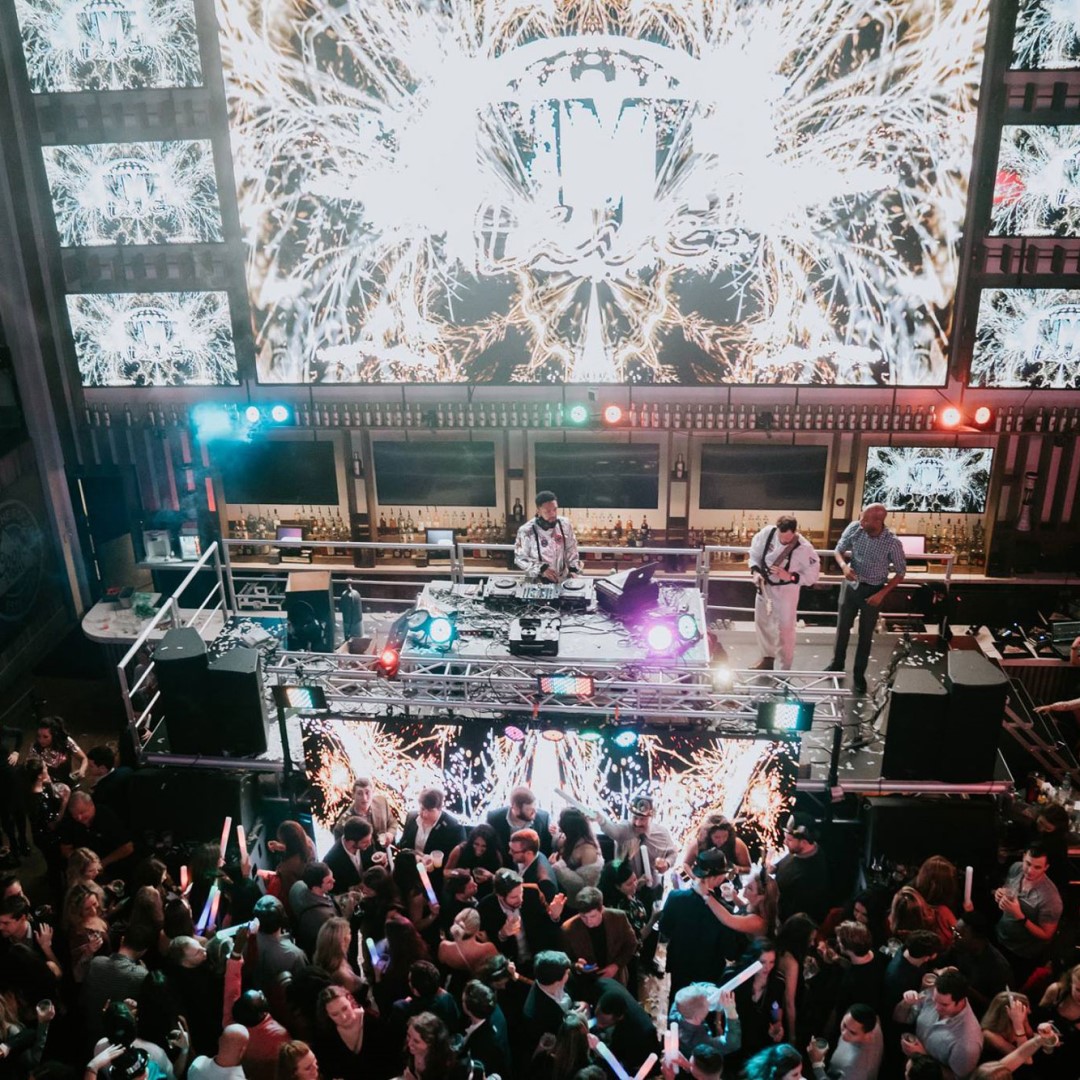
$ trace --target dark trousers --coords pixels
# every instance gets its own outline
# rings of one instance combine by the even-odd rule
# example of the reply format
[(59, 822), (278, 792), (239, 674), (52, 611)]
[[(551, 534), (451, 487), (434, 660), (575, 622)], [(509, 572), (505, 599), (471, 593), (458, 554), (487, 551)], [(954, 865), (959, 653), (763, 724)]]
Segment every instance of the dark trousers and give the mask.
[(853, 674), (856, 679), (864, 679), (872, 643), (874, 630), (880, 613), (880, 608), (867, 604), (866, 600), (884, 586), (860, 583), (852, 584), (845, 582), (841, 587), (838, 614), (838, 621), (833, 664), (841, 668), (846, 667), (846, 656), (850, 635), (855, 619), (859, 618), (859, 628)]

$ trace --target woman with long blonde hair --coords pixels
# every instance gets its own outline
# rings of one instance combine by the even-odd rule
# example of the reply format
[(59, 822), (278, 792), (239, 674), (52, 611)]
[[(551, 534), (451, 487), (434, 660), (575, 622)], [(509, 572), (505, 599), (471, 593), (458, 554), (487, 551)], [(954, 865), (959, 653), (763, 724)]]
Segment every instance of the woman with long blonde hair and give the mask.
[(340, 986), (358, 998), (363, 997), (364, 982), (348, 961), (348, 956), (352, 941), (352, 930), (347, 920), (340, 917), (332, 917), (323, 924), (318, 933), (312, 962), (314, 967), (325, 973), (335, 985)]

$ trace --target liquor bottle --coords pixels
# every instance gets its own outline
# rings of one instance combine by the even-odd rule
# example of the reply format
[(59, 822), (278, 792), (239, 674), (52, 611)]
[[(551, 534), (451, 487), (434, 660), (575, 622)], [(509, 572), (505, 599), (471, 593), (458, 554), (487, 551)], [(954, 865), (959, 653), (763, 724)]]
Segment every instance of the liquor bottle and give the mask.
[(709, 404), (705, 419), (705, 423), (706, 429), (711, 430), (715, 429), (716, 423), (716, 417), (713, 406)]
[(740, 404), (738, 408), (737, 423), (737, 428), (740, 430), (745, 430), (747, 426), (747, 419), (745, 406)]
[(905, 431), (911, 430), (913, 421), (912, 406), (909, 404), (905, 406), (902, 426)]
[(869, 407), (865, 404), (859, 417), (859, 429), (864, 431), (869, 429), (870, 418), (869, 413)]
[(680, 452), (677, 456), (675, 463), (675, 479), (683, 479), (685, 476), (685, 460), (683, 454)]
[(637, 426), (637, 413), (635, 405), (631, 403), (628, 410), (627, 419), (628, 426), (632, 428)]
[(881, 417), (878, 410), (878, 408), (875, 404), (872, 408), (870, 419), (870, 426), (871, 430), (879, 430), (880, 428)]
[(665, 404), (663, 412), (663, 429), (671, 429), (671, 411), (669, 405)]
[(682, 428), (682, 413), (680, 405), (675, 405), (672, 420), (672, 426), (677, 429)]
[(828, 430), (834, 430), (836, 422), (833, 405), (828, 406), (825, 421), (827, 431)]
[(791, 405), (788, 404), (784, 406), (781, 418), (781, 428), (784, 430), (791, 430), (793, 423)]
[(362, 463), (359, 450), (354, 450), (352, 457), (352, 466), (353, 476), (357, 478), (362, 477), (363, 473)]
[(373, 421), (375, 427), (383, 427), (383, 416), (381, 403), (377, 402), (374, 405)]
[(824, 415), (822, 406), (818, 404), (814, 417), (814, 430), (824, 430)]

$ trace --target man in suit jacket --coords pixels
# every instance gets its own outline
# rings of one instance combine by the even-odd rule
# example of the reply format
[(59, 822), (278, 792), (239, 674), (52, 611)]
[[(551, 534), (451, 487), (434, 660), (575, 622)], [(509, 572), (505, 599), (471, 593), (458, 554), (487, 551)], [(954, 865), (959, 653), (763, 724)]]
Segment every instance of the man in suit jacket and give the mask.
[(506, 1080), (512, 1076), (512, 1060), (506, 1019), (498, 1003), (494, 991), (479, 980), (472, 980), (465, 986), (462, 998), (462, 1007), (466, 1022), (462, 1052), (462, 1058), (478, 1061), (482, 1064), (487, 1075), (497, 1074)]
[(323, 860), (330, 869), (334, 878), (333, 894), (337, 895), (358, 886), (363, 871), (369, 867), (369, 858), (374, 849), (372, 828), (369, 822), (359, 817), (353, 817), (346, 822), (341, 837), (330, 849)]
[(381, 846), (393, 840), (399, 826), (387, 799), (382, 795), (376, 794), (370, 777), (357, 776), (354, 782), (352, 803), (342, 812), (333, 828), (335, 838), (340, 838), (345, 822), (352, 817), (361, 817), (371, 824), (376, 843)]
[(509, 857), (510, 838), (514, 832), (523, 829), (533, 829), (538, 835), (541, 854), (550, 855), (552, 848), (552, 838), (550, 828), (550, 818), (548, 812), (537, 808), (535, 796), (531, 789), (525, 786), (520, 786), (512, 789), (509, 805), (490, 811), (487, 816), (487, 822), (495, 830), (499, 840), (504, 859)]
[[(465, 837), (465, 830), (459, 821), (444, 810), (444, 795), (439, 789), (429, 788), (422, 791), (419, 796), (419, 809), (408, 814), (402, 834), (400, 846), (404, 849), (411, 849), (419, 853), (430, 855), (436, 851), (443, 852), (444, 859)], [(441, 893), (443, 871), (441, 867), (429, 866), (429, 874), (436, 897)]]
[(658, 1038), (654, 1021), (628, 990), (613, 979), (601, 979), (598, 988), (601, 992), (594, 1010), (598, 1037), (605, 1041), (615, 1057), (631, 1075), (635, 1074), (648, 1057), (658, 1049)]
[(573, 1007), (573, 1001), (566, 989), (571, 973), (570, 959), (564, 952), (546, 950), (536, 955), (534, 969), (534, 983), (525, 1002), (523, 1016), (528, 1035), (528, 1042), (534, 1049), (544, 1034), (557, 1034), (566, 1015)]
[(600, 980), (616, 980), (625, 986), (628, 975), (628, 967), (638, 948), (637, 938), (625, 913), (604, 907), (602, 894), (598, 888), (586, 887), (578, 893), (577, 903), (580, 913), (564, 923), (562, 930), (565, 947), (579, 975), (591, 975)]
[(554, 872), (547, 858), (540, 850), (540, 838), (534, 829), (522, 829), (511, 835), (509, 846), (510, 858), (525, 884), (536, 885), (550, 904), (558, 891), (558, 887)]
[(91, 792), (96, 806), (107, 806), (123, 820), (127, 820), (130, 813), (129, 791), (133, 770), (127, 766), (117, 766), (115, 753), (109, 746), (98, 746), (90, 749), (87, 753), (86, 775), (95, 782)]
[(482, 929), (491, 942), (524, 973), (531, 971), (535, 957), (541, 952), (552, 947), (558, 939), (558, 925), (565, 902), (565, 896), (557, 896), (549, 906), (536, 885), (525, 885), (517, 872), (503, 868), (495, 874), (492, 893), (481, 901), (478, 906)]

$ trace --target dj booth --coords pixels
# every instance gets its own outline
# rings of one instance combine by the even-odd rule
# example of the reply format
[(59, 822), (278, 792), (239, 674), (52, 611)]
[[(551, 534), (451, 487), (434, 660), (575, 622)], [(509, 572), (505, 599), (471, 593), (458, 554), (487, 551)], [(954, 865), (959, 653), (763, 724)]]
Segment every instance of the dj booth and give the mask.
[[(532, 658), (580, 668), (592, 665), (606, 666), (645, 661), (695, 667), (708, 665), (709, 657), (704, 601), (696, 587), (653, 580), (654, 564), (606, 578), (574, 577), (560, 584), (527, 582), (518, 577), (495, 575), (477, 583), (428, 582), (412, 614), (399, 621), (401, 660), (447, 655), (457, 659), (495, 660), (509, 657)], [(433, 620), (449, 620), (449, 632), (444, 624), (433, 634)]]

